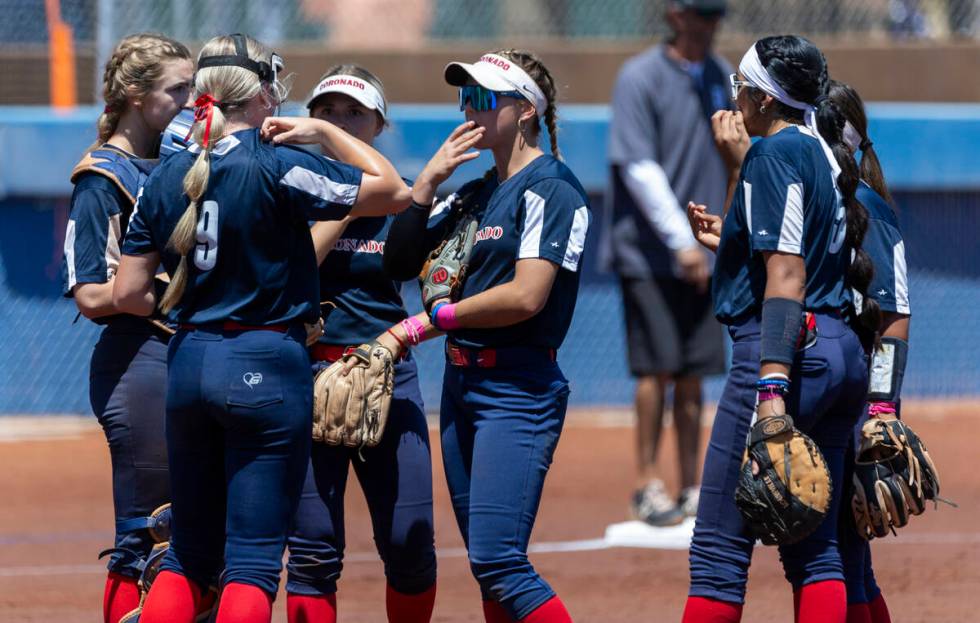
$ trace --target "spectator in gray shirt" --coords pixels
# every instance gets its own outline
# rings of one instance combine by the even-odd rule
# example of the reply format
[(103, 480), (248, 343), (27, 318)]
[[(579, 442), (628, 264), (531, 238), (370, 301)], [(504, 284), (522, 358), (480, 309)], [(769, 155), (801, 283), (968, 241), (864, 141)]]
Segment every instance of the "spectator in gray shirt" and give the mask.
[[(723, 332), (713, 315), (708, 285), (711, 269), (709, 256), (696, 244), (683, 209), (692, 200), (720, 211), (726, 197), (727, 172), (713, 142), (709, 117), (715, 110), (732, 107), (729, 95), (730, 64), (711, 52), (713, 38), (726, 8), (725, 0), (670, 0), (665, 13), (673, 37), (628, 60), (620, 71), (613, 94), (610, 139), (611, 182), (601, 254), (604, 263), (619, 275), (623, 296), (630, 370), (637, 379), (636, 398), (639, 475), (631, 506), (636, 517), (654, 525), (673, 525), (696, 513), (698, 494), (698, 456), (703, 376), (725, 372)], [(677, 433), (682, 487), (678, 498), (668, 494), (656, 466), (666, 389), (673, 382), (673, 418)]]

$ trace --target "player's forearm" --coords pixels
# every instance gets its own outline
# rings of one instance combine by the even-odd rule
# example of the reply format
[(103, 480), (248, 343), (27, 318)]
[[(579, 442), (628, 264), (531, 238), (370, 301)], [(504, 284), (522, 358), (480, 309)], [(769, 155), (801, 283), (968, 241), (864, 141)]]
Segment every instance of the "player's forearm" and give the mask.
[[(320, 134), (320, 143), (327, 155), (362, 169), (366, 177), (375, 178), (370, 185), (371, 197), (360, 197), (356, 209), (365, 216), (369, 213), (390, 213), (399, 211), (411, 202), (411, 190), (404, 182), (392, 164), (382, 155), (377, 150), (330, 123), (324, 122)], [(395, 208), (379, 208), (379, 206), (395, 204)], [(362, 192), (365, 184), (362, 179)]]
[(354, 218), (348, 217), (338, 221), (321, 221), (314, 224), (311, 228), (311, 237), (313, 241), (317, 264), (318, 266), (321, 264), (343, 234), (347, 226)]
[(118, 311), (113, 304), (113, 283), (111, 280), (105, 283), (89, 283), (77, 284), (72, 290), (76, 306), (82, 315), (89, 319), (93, 319), (118, 313)]
[(382, 260), (384, 271), (391, 278), (400, 281), (411, 279), (419, 275), (429, 251), (424, 244), (429, 214), (429, 207), (422, 205), (414, 204), (394, 218), (390, 227), (385, 244)]
[(113, 281), (112, 300), (114, 307), (120, 312), (141, 316), (151, 316), (156, 309), (156, 298), (153, 284), (156, 268), (159, 264), (159, 254), (154, 253), (143, 255), (123, 255), (120, 261), (119, 268)]
[[(773, 375), (782, 375), (788, 378), (790, 371), (798, 337), (805, 293), (805, 265), (801, 256), (778, 252), (764, 253), (766, 268), (766, 285), (763, 304), (762, 335), (763, 344), (759, 375), (764, 378)], [(760, 404), (760, 416), (765, 415), (764, 410)]]
[(893, 312), (886, 312), (883, 314), (881, 336), (884, 337), (893, 337), (908, 341), (910, 329), (910, 315)]

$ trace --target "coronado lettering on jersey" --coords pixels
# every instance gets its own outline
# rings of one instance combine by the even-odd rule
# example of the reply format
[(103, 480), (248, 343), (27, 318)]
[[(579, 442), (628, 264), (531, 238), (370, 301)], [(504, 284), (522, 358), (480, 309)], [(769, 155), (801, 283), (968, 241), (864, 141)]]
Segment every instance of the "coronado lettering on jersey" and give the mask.
[(360, 253), (368, 253), (379, 254), (383, 253), (385, 243), (374, 240), (366, 239), (340, 239), (333, 245), (333, 250)]
[(365, 84), (362, 82), (351, 78), (343, 77), (333, 77), (325, 80), (319, 85), (318, 89), (324, 89), (333, 86), (341, 85), (344, 86), (353, 86), (365, 91)]
[(486, 62), (492, 64), (501, 68), (507, 71), (511, 68), (510, 64), (500, 58), (489, 55), (486, 55), (480, 58), (481, 62)]
[(497, 240), (503, 236), (503, 229), (499, 226), (487, 226), (476, 232), (475, 242), (479, 242), (484, 240), (491, 239)]

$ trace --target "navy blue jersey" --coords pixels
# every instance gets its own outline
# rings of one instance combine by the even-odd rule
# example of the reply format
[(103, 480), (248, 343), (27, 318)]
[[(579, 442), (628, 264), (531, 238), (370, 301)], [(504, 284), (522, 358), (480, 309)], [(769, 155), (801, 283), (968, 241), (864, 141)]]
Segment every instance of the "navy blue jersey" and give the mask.
[(323, 305), (324, 333), (319, 341), (329, 344), (358, 344), (376, 337), (394, 324), (407, 317), (399, 291), (398, 284), (385, 274), (382, 265), (382, 255), (393, 215), (357, 218), (351, 222), (320, 266), (320, 281), (321, 301), (331, 303)]
[(851, 303), (851, 295), (844, 282), (852, 251), (845, 246), (846, 213), (839, 191), (835, 188), (832, 170), (817, 139), (805, 127), (793, 126), (756, 142), (750, 149), (741, 168), (739, 183), (724, 222), (712, 287), (716, 317), (726, 325), (761, 310), (766, 281), (763, 252), (781, 252), (803, 256), (806, 273), (804, 308), (811, 311), (842, 312)]
[(70, 296), (75, 285), (87, 283), (107, 283), (118, 267), (120, 252), (119, 243), (123, 236), (122, 228), (123, 206), (129, 207), (131, 203), (120, 188), (113, 181), (100, 174), (92, 172), (83, 174), (77, 179), (73, 192), (64, 248), (64, 257), (62, 267), (66, 296)]
[[(860, 182), (856, 192), (856, 197), (868, 211), (869, 216), (868, 227), (862, 247), (869, 255), (874, 267), (874, 276), (868, 290), (868, 294), (877, 301), (882, 311), (911, 314), (909, 299), (907, 271), (904, 243), (895, 214), (891, 206), (866, 183)], [(854, 291), (856, 305), (860, 295)]]
[[(544, 308), (540, 313), (518, 324), (501, 328), (466, 329), (450, 332), (451, 341), (460, 345), (473, 348), (517, 346), (531, 346), (557, 349), (562, 343), (571, 321), (576, 301), (579, 281), (579, 265), (591, 218), (588, 198), (580, 183), (567, 166), (552, 156), (543, 154), (501, 185), (494, 174), (476, 193), (474, 213), (479, 217), (479, 227), (461, 295), (466, 298), (513, 280), (517, 259), (544, 258), (558, 265), (559, 270)], [(429, 227), (439, 227), (446, 214), (447, 200), (433, 210)], [(467, 185), (459, 193), (467, 193), (473, 186)]]
[[(250, 325), (284, 324), (293, 321), (313, 322), (318, 315), (319, 296), (315, 255), (307, 221), (345, 218), (356, 201), (363, 172), (356, 168), (292, 146), (277, 146), (260, 141), (258, 128), (235, 132), (219, 141), (212, 151), (209, 182), (201, 202), (197, 227), (197, 245), (188, 258), (189, 280), (184, 295), (171, 312), (171, 318), (178, 323), (202, 324), (231, 320)], [(139, 198), (122, 251), (133, 256), (158, 251), (168, 272), (173, 274), (180, 258), (166, 248), (170, 236), (189, 202), (182, 189), (183, 179), (199, 153), (198, 146), (167, 157), (148, 179)]]

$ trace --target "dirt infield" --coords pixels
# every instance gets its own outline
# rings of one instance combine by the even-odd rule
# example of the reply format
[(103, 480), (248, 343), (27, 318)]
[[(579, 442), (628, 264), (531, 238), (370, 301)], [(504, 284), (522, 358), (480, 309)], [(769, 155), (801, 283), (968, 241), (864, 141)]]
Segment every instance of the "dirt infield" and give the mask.
[[(58, 437), (36, 438), (0, 417), (0, 619), (3, 623), (53, 621), (67, 623), (100, 621), (103, 568), (94, 556), (111, 542), (111, 510), (108, 455), (101, 431), (95, 426), (61, 427)], [(941, 471), (943, 494), (961, 504), (959, 509), (944, 507), (917, 518), (898, 537), (874, 541), (875, 566), (896, 623), (980, 621), (980, 478), (969, 466), (975, 462), (979, 403), (908, 403), (904, 416), (927, 441)], [(630, 428), (585, 414), (574, 414), (567, 425), (549, 478), (533, 541), (568, 549), (596, 547), (607, 525), (626, 519), (626, 502), (632, 480), (633, 446)], [(687, 555), (685, 551), (608, 548), (532, 554), (536, 567), (560, 593), (577, 622), (679, 621), (687, 586)], [(355, 484), (348, 494), (348, 558), (338, 598), (343, 622), (384, 622), (384, 582), (373, 548), (365, 504)], [(477, 587), (471, 578), (448, 501), (437, 454), (435, 476), (439, 585), (434, 622), (482, 621)], [(757, 548), (744, 618), (746, 622), (791, 620), (792, 599), (773, 549)], [(274, 621), (285, 621), (283, 595), (275, 606)], [(665, 447), (673, 453), (673, 436), (667, 435)]]

